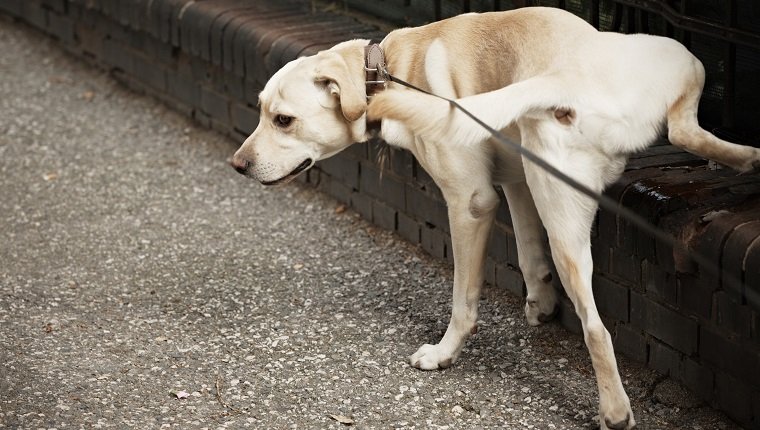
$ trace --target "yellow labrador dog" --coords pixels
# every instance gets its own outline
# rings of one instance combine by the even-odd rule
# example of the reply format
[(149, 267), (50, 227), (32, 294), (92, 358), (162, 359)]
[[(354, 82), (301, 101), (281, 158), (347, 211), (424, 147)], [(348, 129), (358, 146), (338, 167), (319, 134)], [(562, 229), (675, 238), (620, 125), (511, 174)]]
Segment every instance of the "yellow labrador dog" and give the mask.
[(581, 19), (563, 10), (548, 8), (523, 8), (514, 11), (464, 15), (420, 27), (392, 31), (380, 44), (385, 57), (371, 62), (366, 56), (367, 40), (347, 41), (314, 56), (294, 60), (275, 74), (260, 94), (260, 124), (233, 157), (232, 165), (240, 172), (268, 185), (287, 182), (317, 162), (369, 137), (368, 119), (381, 119), (380, 135), (388, 143), (411, 151), (439, 186), (448, 204), (455, 268), (452, 316), (441, 342), (424, 345), (410, 357), (412, 366), (422, 369), (445, 368), (455, 362), (466, 340), (475, 331), (486, 246), (499, 197), (491, 184), (500, 184), (506, 195), (515, 229), (520, 267), (527, 287), (526, 318), (535, 326), (554, 315), (557, 303), (544, 247), (542, 224), (547, 231), (552, 255), (563, 285), (580, 318), (598, 383), (601, 429), (631, 429), (636, 423), (618, 372), (611, 339), (600, 318), (593, 299), (590, 230), (597, 205), (506, 148), (488, 139), (488, 133), (441, 100), (391, 84), (367, 102), (365, 66), (385, 62), (390, 73), (421, 88), (459, 101), (465, 107), (580, 182), (599, 192), (621, 175), (628, 155), (648, 147), (667, 124), (669, 141), (681, 148), (744, 172), (760, 167), (760, 150), (723, 141), (704, 131), (697, 123), (697, 108), (704, 81), (704, 66), (680, 44), (668, 38), (599, 32)]

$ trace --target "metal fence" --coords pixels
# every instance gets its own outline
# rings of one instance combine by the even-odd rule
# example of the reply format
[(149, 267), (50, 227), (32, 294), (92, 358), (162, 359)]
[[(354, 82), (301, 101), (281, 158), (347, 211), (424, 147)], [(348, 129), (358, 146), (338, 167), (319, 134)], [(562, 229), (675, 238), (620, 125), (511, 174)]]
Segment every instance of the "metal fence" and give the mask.
[(700, 120), (717, 134), (735, 141), (760, 146), (760, 1), (756, 0), (342, 0), (343, 6), (371, 14), (400, 26), (418, 25), (463, 13), (513, 9), (528, 6), (547, 6), (563, 8), (582, 17), (600, 30), (630, 33), (650, 33), (675, 38), (685, 45), (704, 63), (707, 73), (707, 80), (700, 110)]

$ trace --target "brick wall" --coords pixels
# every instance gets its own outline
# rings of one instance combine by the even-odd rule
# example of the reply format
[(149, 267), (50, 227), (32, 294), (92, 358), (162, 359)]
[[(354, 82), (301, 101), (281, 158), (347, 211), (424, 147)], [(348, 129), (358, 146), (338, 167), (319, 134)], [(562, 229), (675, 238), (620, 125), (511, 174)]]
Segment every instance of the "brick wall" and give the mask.
[[(669, 146), (657, 146), (631, 160), (624, 176), (607, 191), (610, 196), (637, 211), (720, 264), (722, 268), (744, 282), (740, 291), (726, 287), (720, 278), (704, 274), (684, 256), (647, 236), (625, 221), (603, 211), (598, 216), (593, 238), (595, 298), (618, 352), (675, 378), (748, 428), (760, 428), (760, 312), (750, 299), (760, 293), (760, 180), (756, 175), (736, 176), (730, 172), (709, 170), (705, 162)], [(308, 2), (292, 0), (273, 2), (237, 0), (193, 1), (181, 0), (0, 0), (0, 10), (54, 37), (68, 50), (106, 69), (130, 87), (151, 94), (203, 124), (241, 141), (257, 126), (256, 96), (270, 75), (288, 61), (300, 55), (311, 54), (345, 39), (383, 37), (376, 29), (345, 16), (322, 12), (312, 13)], [(410, 154), (377, 142), (357, 145), (310, 170), (301, 180), (337, 198), (379, 226), (396, 232), (438, 258), (451, 260), (451, 248), (445, 204), (437, 187)], [(522, 297), (524, 292), (508, 210), (503, 200), (491, 236), (486, 272), (486, 281)], [(571, 330), (580, 332), (579, 322), (565, 297), (560, 321)]]

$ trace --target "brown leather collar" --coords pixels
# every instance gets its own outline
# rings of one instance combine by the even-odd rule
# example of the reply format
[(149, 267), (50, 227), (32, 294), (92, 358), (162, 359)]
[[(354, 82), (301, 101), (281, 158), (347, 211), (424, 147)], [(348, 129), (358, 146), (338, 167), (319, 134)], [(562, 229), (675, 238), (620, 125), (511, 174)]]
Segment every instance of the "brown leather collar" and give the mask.
[[(364, 48), (366, 93), (368, 101), (375, 94), (385, 88), (386, 81), (383, 75), (385, 68), (385, 58), (384, 53), (379, 44), (374, 41), (372, 41)], [(367, 131), (371, 133), (374, 137), (379, 134), (381, 127), (381, 121), (367, 121)]]

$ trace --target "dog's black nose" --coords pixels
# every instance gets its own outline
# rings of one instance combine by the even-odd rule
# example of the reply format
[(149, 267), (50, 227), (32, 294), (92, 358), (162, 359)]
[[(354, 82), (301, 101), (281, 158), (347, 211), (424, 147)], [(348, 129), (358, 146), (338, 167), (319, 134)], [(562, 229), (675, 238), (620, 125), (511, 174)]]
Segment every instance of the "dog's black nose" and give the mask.
[(250, 162), (240, 157), (234, 156), (230, 162), (230, 164), (237, 172), (242, 174), (246, 174), (250, 165)]

